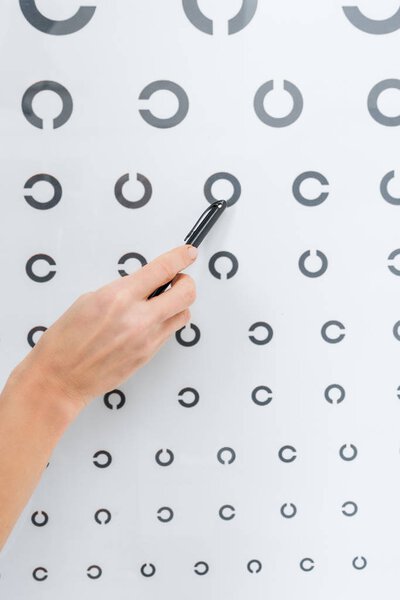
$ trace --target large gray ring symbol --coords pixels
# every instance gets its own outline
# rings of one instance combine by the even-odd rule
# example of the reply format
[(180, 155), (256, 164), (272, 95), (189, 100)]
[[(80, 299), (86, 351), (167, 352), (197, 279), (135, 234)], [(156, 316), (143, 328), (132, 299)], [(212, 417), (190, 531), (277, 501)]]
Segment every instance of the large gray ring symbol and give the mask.
[[(361, 556), (360, 557), (356, 556), (353, 560), (352, 563), (353, 567), (358, 570), (361, 570), (365, 568), (367, 564), (367, 561), (365, 557)], [(360, 558), (361, 564), (357, 562)]]
[(27, 339), (29, 345), (33, 348), (36, 344), (38, 342), (35, 342), (33, 338), (34, 334), (40, 331), (44, 332), (48, 329), (44, 326), (35, 326), (28, 332)]
[(342, 445), (339, 451), (339, 454), (342, 459), (346, 461), (351, 461), (355, 459), (358, 453), (357, 447), (355, 445), (351, 444), (349, 446), (352, 450), (352, 454), (351, 454), (347, 456), (345, 453), (345, 451), (348, 445), (344, 444), (345, 445)]
[(365, 16), (357, 6), (343, 6), (342, 8), (347, 18), (355, 27), (364, 32), (371, 34), (388, 34), (400, 29), (400, 7), (395, 14), (388, 18), (382, 20), (372, 19)]
[[(281, 461), (288, 463), (292, 462), (297, 459), (296, 448), (290, 445), (286, 445), (282, 447), (278, 450), (278, 455)], [(293, 454), (290, 458), (285, 458), (283, 452), (284, 454), (285, 450), (290, 450), (294, 453)]]
[(262, 327), (266, 329), (267, 331), (267, 337), (261, 340), (252, 335), (249, 335), (249, 339), (254, 343), (258, 345), (261, 345), (266, 344), (270, 342), (273, 336), (273, 332), (272, 328), (268, 323), (264, 322), (255, 322), (249, 327), (249, 331), (252, 332), (258, 327)]
[[(305, 558), (300, 561), (300, 568), (304, 571), (310, 571), (315, 567), (313, 559), (309, 558)], [(306, 561), (308, 563), (310, 563), (310, 566), (308, 567), (305, 566)]]
[[(102, 508), (97, 510), (94, 516), (95, 521), (100, 524), (107, 524), (111, 519), (111, 514), (109, 510), (107, 509)], [(103, 521), (101, 515), (103, 514), (105, 515), (105, 519)]]
[[(213, 33), (213, 21), (204, 15), (204, 13), (199, 9), (198, 0), (182, 0), (183, 8), (188, 19), (195, 27), (204, 33), (212, 35)], [(253, 18), (257, 9), (258, 0), (242, 0), (242, 5), (239, 11), (235, 16), (228, 20), (228, 34), (234, 34), (245, 28)]]
[[(46, 525), (49, 519), (48, 514), (44, 511), (36, 511), (32, 514), (31, 519), (32, 523), (36, 526), (41, 527)], [(39, 514), (43, 515), (43, 520), (38, 520), (37, 518)]]
[[(230, 520), (234, 518), (235, 516), (235, 508), (231, 505), (223, 505), (219, 510), (219, 515), (221, 519), (226, 520)], [(232, 512), (230, 516), (225, 516), (224, 514), (224, 510), (226, 509), (230, 509)]]
[[(388, 259), (389, 260), (394, 260), (399, 254), (400, 256), (400, 249), (395, 249), (389, 254)], [(393, 265), (388, 265), (388, 269), (394, 274), (398, 276), (400, 275), (400, 270)]]
[[(122, 265), (129, 259), (133, 258), (137, 259), (140, 263), (142, 267), (147, 264), (147, 262), (144, 256), (139, 253), (135, 252), (129, 252), (120, 257), (118, 261), (118, 265)], [(123, 277), (128, 275), (128, 273), (123, 269), (118, 269), (118, 273)]]
[(27, 274), (33, 281), (40, 282), (46, 282), (50, 280), (55, 276), (56, 272), (55, 270), (49, 271), (47, 275), (39, 276), (34, 273), (32, 268), (34, 263), (39, 260), (44, 260), (50, 265), (54, 266), (57, 264), (52, 257), (43, 253), (39, 253), (29, 258), (26, 264), (25, 269)]
[(189, 107), (189, 100), (187, 95), (183, 88), (174, 82), (167, 80), (159, 80), (151, 83), (146, 86), (139, 95), (139, 99), (148, 100), (156, 91), (163, 90), (171, 91), (177, 97), (179, 104), (177, 112), (171, 118), (161, 118), (155, 117), (149, 109), (140, 109), (139, 112), (145, 121), (154, 127), (163, 128), (169, 128), (178, 125), (187, 115)]
[(227, 251), (219, 251), (214, 254), (210, 259), (208, 264), (209, 270), (214, 277), (218, 279), (222, 279), (222, 273), (216, 269), (216, 263), (219, 258), (223, 257), (228, 258), (231, 262), (231, 266), (230, 270), (226, 274), (226, 279), (230, 279), (237, 273), (238, 269), (238, 261), (235, 255)]
[(311, 178), (316, 179), (323, 185), (329, 185), (329, 182), (324, 175), (316, 171), (306, 171), (297, 176), (293, 183), (292, 192), (296, 200), (300, 203), (306, 206), (316, 206), (320, 204), (325, 201), (329, 194), (329, 192), (322, 192), (317, 198), (313, 199), (306, 199), (302, 194), (300, 190), (301, 183), (307, 179)]
[[(326, 401), (330, 403), (331, 404), (338, 404), (342, 402), (344, 400), (345, 396), (345, 391), (344, 389), (341, 385), (337, 384), (330, 384), (325, 390), (324, 394)], [(339, 399), (335, 400), (331, 397), (330, 392), (333, 390), (339, 390), (340, 394)]]
[(60, 98), (63, 104), (62, 109), (59, 115), (53, 119), (53, 127), (55, 129), (65, 124), (71, 116), (73, 109), (73, 104), (72, 97), (68, 90), (62, 85), (56, 82), (47, 80), (43, 80), (31, 85), (25, 92), (23, 96), (21, 105), (24, 116), (31, 124), (38, 128), (43, 129), (43, 120), (34, 113), (32, 105), (34, 99), (37, 94), (43, 91), (47, 90), (55, 92)]
[[(205, 575), (209, 571), (209, 567), (207, 563), (203, 561), (198, 561), (194, 566), (194, 572), (199, 575)], [(204, 570), (201, 570), (198, 568), (203, 567)]]
[(400, 341), (400, 334), (399, 330), (400, 326), (400, 320), (398, 321), (397, 321), (393, 327), (393, 334), (396, 339)]
[(241, 185), (239, 181), (236, 177), (231, 174), (227, 172), (217, 172), (209, 177), (206, 181), (204, 187), (204, 194), (207, 200), (210, 204), (218, 200), (212, 193), (212, 185), (217, 181), (221, 179), (227, 180), (231, 183), (233, 187), (233, 191), (232, 195), (229, 199), (225, 198), (224, 199), (229, 207), (236, 203), (239, 198), (241, 194)]
[[(286, 503), (281, 506), (280, 511), (283, 517), (288, 518), (292, 518), (296, 515), (297, 511), (297, 507), (292, 503)], [(292, 510), (289, 514), (286, 510), (286, 507), (289, 507), (287, 506), (292, 507)]]
[(61, 185), (58, 180), (54, 177), (48, 174), (36, 174), (28, 179), (24, 187), (25, 190), (31, 189), (37, 182), (45, 181), (46, 182), (53, 186), (54, 193), (53, 197), (48, 201), (44, 202), (40, 202), (36, 200), (30, 195), (25, 195), (24, 197), (28, 204), (34, 208), (44, 210), (52, 208), (59, 202), (62, 196), (62, 189)]
[(185, 387), (179, 391), (179, 397), (187, 392), (191, 392), (193, 395), (193, 400), (191, 401), (185, 400), (181, 398), (178, 398), (178, 401), (182, 407), (193, 407), (199, 402), (200, 396), (198, 391), (194, 388), (189, 387)]
[(105, 456), (106, 458), (106, 462), (104, 463), (99, 463), (97, 460), (93, 460), (94, 465), (98, 467), (99, 468), (106, 468), (110, 465), (112, 461), (112, 457), (110, 453), (108, 451), (102, 450), (98, 450), (93, 456), (94, 459), (96, 459), (101, 456)]
[(142, 198), (136, 201), (131, 201), (127, 200), (123, 193), (123, 187), (125, 183), (129, 181), (130, 177), (128, 173), (121, 176), (117, 181), (115, 185), (114, 192), (115, 196), (119, 203), (125, 207), (130, 208), (139, 208), (145, 205), (150, 199), (152, 195), (152, 186), (148, 178), (141, 174), (137, 172), (136, 179), (142, 184), (144, 188), (144, 192)]
[[(180, 329), (175, 332), (175, 337), (179, 344), (180, 344), (187, 347), (192, 346), (199, 342), (200, 338), (200, 330), (195, 324), (191, 323), (190, 322), (190, 326), (186, 325)], [(182, 332), (188, 327), (190, 327), (194, 333), (194, 337), (190, 340), (185, 340), (182, 336)]]
[[(140, 570), (143, 576), (148, 577), (150, 577), (154, 575), (156, 571), (156, 570), (155, 566), (151, 563), (147, 564), (146, 562), (145, 564), (143, 564)], [(149, 567), (149, 570), (146, 571), (146, 568)]]
[[(169, 449), (165, 450), (161, 449), (156, 452), (155, 458), (157, 463), (161, 466), (169, 466), (174, 460), (174, 456), (173, 452)], [(161, 460), (161, 456), (164, 452), (168, 455), (167, 459), (163, 461)]]
[[(125, 395), (122, 391), (118, 389), (114, 389), (106, 393), (103, 398), (104, 403), (106, 407), (112, 410), (115, 408), (120, 409), (125, 405), (126, 399)], [(115, 396), (119, 397), (118, 398), (118, 402), (114, 404), (110, 401), (110, 397), (114, 397)]]
[[(262, 567), (262, 563), (257, 559), (251, 559), (247, 564), (247, 570), (251, 573), (258, 573), (261, 571)], [(254, 564), (254, 569), (253, 567)]]
[(341, 341), (342, 341), (345, 336), (345, 333), (344, 333), (340, 335), (336, 338), (329, 338), (326, 332), (328, 327), (332, 325), (335, 325), (340, 329), (344, 330), (344, 325), (339, 321), (335, 320), (331, 320), (331, 321), (326, 322), (323, 326), (321, 330), (321, 334), (324, 340), (329, 343), (337, 343)]
[[(348, 501), (342, 504), (342, 513), (346, 516), (353, 516), (357, 513), (358, 509), (357, 505), (355, 502), (351, 501)], [(348, 508), (346, 507), (352, 507), (352, 511), (348, 512), (346, 509)]]
[[(165, 523), (171, 521), (174, 515), (173, 510), (169, 507), (163, 506), (165, 507), (160, 507), (157, 512), (158, 517), (157, 515), (158, 520)], [(168, 515), (163, 517), (161, 513), (165, 511)]]
[(274, 80), (270, 80), (260, 86), (255, 95), (254, 100), (254, 109), (259, 119), (266, 124), (272, 127), (284, 127), (290, 125), (298, 119), (303, 109), (303, 98), (299, 88), (289, 81), (284, 79), (283, 88), (292, 96), (293, 102), (293, 107), (291, 111), (287, 116), (281, 117), (273, 117), (264, 109), (264, 100), (267, 94), (273, 90), (274, 86)]
[[(48, 576), (48, 572), (46, 568), (42, 567), (39, 567), (35, 568), (32, 574), (34, 579), (41, 581), (45, 580)], [(43, 576), (41, 578), (38, 574), (39, 572), (43, 572)]]
[(378, 107), (378, 101), (380, 94), (388, 89), (400, 89), (400, 80), (392, 78), (390, 79), (383, 80), (374, 85), (369, 93), (367, 102), (368, 110), (373, 119), (383, 126), (396, 126), (400, 125), (400, 115), (392, 117), (384, 116)]
[[(92, 565), (87, 568), (87, 576), (92, 579), (96, 579), (100, 577), (102, 573), (102, 568), (97, 565)], [(94, 570), (95, 571), (94, 573), (90, 572)]]
[(318, 277), (322, 275), (326, 272), (328, 265), (328, 261), (326, 255), (320, 251), (316, 249), (316, 255), (321, 259), (322, 265), (318, 271), (312, 271), (308, 270), (305, 266), (305, 262), (307, 258), (311, 256), (311, 252), (307, 249), (300, 257), (298, 262), (300, 270), (305, 276), (313, 278)]
[[(217, 454), (217, 458), (220, 463), (224, 465), (228, 464), (232, 464), (236, 458), (236, 454), (234, 450), (230, 447), (224, 447), (219, 450)], [(230, 456), (226, 460), (223, 456), (224, 453), (226, 453)]]
[(73, 33), (85, 27), (91, 19), (96, 9), (94, 6), (85, 6), (79, 8), (75, 15), (65, 20), (54, 20), (46, 17), (37, 9), (35, 0), (19, 0), (20, 7), (23, 14), (29, 23), (41, 32), (54, 35), (64, 35)]
[(388, 190), (388, 185), (390, 181), (394, 178), (395, 174), (394, 169), (385, 175), (382, 179), (380, 185), (380, 192), (385, 201), (393, 205), (400, 205), (400, 197), (396, 197), (390, 194)]
[[(251, 394), (252, 400), (254, 403), (260, 406), (264, 406), (268, 404), (272, 401), (272, 391), (268, 386), (260, 385), (253, 389)], [(269, 395), (265, 400), (261, 400), (257, 398), (257, 393), (261, 390), (266, 391)]]

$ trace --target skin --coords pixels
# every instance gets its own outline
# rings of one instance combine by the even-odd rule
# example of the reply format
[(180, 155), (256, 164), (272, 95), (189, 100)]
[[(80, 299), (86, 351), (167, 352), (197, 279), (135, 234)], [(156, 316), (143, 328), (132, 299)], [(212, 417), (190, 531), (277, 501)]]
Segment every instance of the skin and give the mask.
[[(81, 295), (42, 335), (34, 347), (10, 374), (0, 395), (0, 551), (2, 550), (15, 524), (38, 484), (54, 448), (68, 426), (94, 398), (120, 386), (136, 371), (151, 359), (172, 334), (187, 324), (191, 316), (189, 307), (196, 299), (195, 281), (187, 274), (179, 273), (195, 261), (198, 249), (184, 244), (164, 253), (134, 273)], [(146, 299), (156, 288), (173, 279), (172, 287), (157, 297)]]

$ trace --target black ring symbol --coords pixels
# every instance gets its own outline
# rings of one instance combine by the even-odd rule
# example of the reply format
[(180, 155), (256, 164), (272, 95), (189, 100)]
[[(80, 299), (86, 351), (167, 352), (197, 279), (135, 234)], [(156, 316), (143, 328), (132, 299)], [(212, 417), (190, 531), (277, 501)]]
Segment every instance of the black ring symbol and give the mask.
[[(174, 515), (174, 514), (173, 510), (169, 507), (164, 506), (164, 507), (159, 508), (157, 512), (158, 517), (157, 515), (158, 520), (165, 523), (171, 521)], [(163, 512), (167, 512), (167, 516), (161, 516), (162, 511)]]
[(131, 201), (127, 200), (123, 193), (123, 188), (124, 184), (128, 182), (130, 178), (128, 173), (120, 177), (117, 181), (115, 185), (114, 192), (116, 198), (119, 203), (125, 207), (130, 208), (140, 208), (149, 202), (152, 195), (152, 186), (148, 178), (138, 172), (136, 178), (142, 184), (144, 188), (144, 192), (142, 198), (136, 201)]
[(65, 124), (71, 116), (73, 109), (73, 104), (72, 97), (68, 90), (61, 84), (53, 81), (44, 80), (31, 85), (25, 92), (22, 99), (22, 110), (25, 117), (31, 124), (38, 128), (43, 129), (43, 120), (34, 113), (32, 105), (34, 99), (37, 94), (43, 91), (47, 90), (55, 92), (61, 99), (63, 107), (59, 115), (53, 119), (53, 127), (55, 129)]
[[(357, 556), (353, 559), (352, 563), (353, 567), (357, 570), (361, 570), (365, 568), (367, 565), (367, 559), (363, 556)], [(357, 564), (358, 559), (362, 560), (361, 561), (361, 565), (359, 567)]]
[[(398, 256), (400, 255), (400, 249), (396, 249), (391, 252), (388, 257), (388, 260), (393, 260)], [(394, 274), (398, 276), (399, 274), (400, 276), (400, 269), (397, 268), (393, 265), (388, 265), (388, 269)]]
[(199, 392), (195, 389), (191, 387), (185, 387), (187, 388), (183, 388), (179, 391), (178, 396), (180, 396), (186, 393), (192, 393), (193, 395), (193, 399), (191, 402), (178, 397), (178, 401), (181, 406), (186, 407), (193, 407), (198, 404), (200, 397)]
[(54, 177), (48, 174), (36, 174), (28, 179), (25, 184), (24, 189), (31, 189), (36, 183), (40, 181), (44, 181), (48, 183), (53, 186), (53, 190), (54, 192), (53, 197), (51, 200), (44, 202), (40, 202), (34, 199), (32, 195), (24, 195), (25, 199), (29, 205), (36, 209), (43, 210), (50, 209), (57, 205), (60, 200), (62, 196), (62, 189), (61, 185), (58, 180)]
[(208, 266), (210, 271), (212, 275), (218, 279), (222, 279), (221, 272), (216, 269), (215, 264), (218, 259), (222, 257), (228, 258), (232, 264), (230, 270), (226, 274), (226, 279), (230, 279), (237, 273), (238, 269), (238, 261), (236, 257), (231, 253), (227, 251), (219, 251), (210, 258)]
[(323, 185), (329, 185), (329, 182), (324, 175), (316, 171), (306, 171), (301, 174), (295, 179), (292, 187), (292, 191), (294, 196), (297, 201), (303, 205), (308, 206), (316, 206), (320, 204), (326, 200), (329, 195), (329, 192), (322, 192), (317, 198), (313, 199), (306, 199), (300, 191), (300, 187), (303, 181), (307, 179), (312, 178), (316, 179)]
[(396, 339), (400, 341), (400, 335), (399, 330), (400, 324), (400, 320), (396, 322), (393, 327), (393, 334)]
[[(145, 564), (143, 564), (140, 570), (143, 576), (148, 577), (150, 577), (154, 575), (156, 571), (156, 570), (155, 566), (151, 563), (147, 564), (146, 562)], [(146, 568), (147, 566), (150, 567), (150, 572), (146, 572)]]
[[(118, 262), (118, 265), (123, 265), (128, 260), (132, 258), (136, 259), (140, 262), (141, 266), (142, 267), (148, 263), (142, 254), (135, 252), (129, 252), (121, 256), (121, 257)], [(123, 269), (118, 269), (118, 272), (122, 277), (130, 275)]]
[[(200, 339), (200, 330), (195, 324), (191, 323), (189, 326), (185, 326), (175, 332), (175, 337), (178, 343), (182, 345), (187, 347), (195, 345)], [(190, 340), (184, 340), (182, 337), (182, 332), (188, 328), (186, 327), (190, 327), (193, 331), (194, 333), (194, 337)]]
[[(49, 519), (48, 514), (44, 511), (36, 511), (32, 514), (31, 519), (32, 523), (36, 526), (41, 527), (46, 525)], [(43, 520), (41, 521), (37, 520), (37, 518), (39, 514), (43, 515)]]
[(355, 459), (358, 453), (357, 447), (355, 445), (351, 444), (349, 445), (351, 449), (352, 449), (352, 453), (350, 456), (346, 456), (345, 453), (346, 447), (349, 446), (345, 444), (340, 447), (339, 454), (342, 459), (346, 461), (351, 461)]
[(168, 80), (159, 80), (151, 83), (146, 86), (139, 95), (139, 99), (148, 100), (156, 91), (163, 90), (171, 91), (177, 98), (179, 104), (177, 112), (171, 118), (160, 118), (156, 117), (147, 109), (140, 109), (139, 112), (144, 120), (149, 124), (155, 127), (162, 128), (169, 128), (178, 125), (187, 115), (189, 107), (189, 100), (187, 95), (183, 88), (176, 83)]
[(90, 6), (80, 7), (74, 16), (64, 20), (55, 20), (47, 18), (40, 12), (36, 6), (35, 0), (19, 0), (21, 10), (24, 16), (31, 25), (41, 32), (54, 35), (64, 35), (74, 33), (87, 25), (92, 18), (97, 7)]
[(395, 177), (395, 171), (393, 170), (386, 174), (382, 179), (380, 185), (380, 192), (384, 200), (389, 203), (393, 205), (400, 205), (400, 197), (396, 197), (389, 193), (388, 189), (388, 185), (391, 180)]
[(288, 80), (284, 80), (283, 87), (292, 97), (293, 103), (293, 107), (291, 111), (287, 116), (281, 117), (273, 117), (264, 109), (264, 102), (266, 95), (272, 91), (274, 87), (274, 80), (269, 80), (260, 86), (255, 95), (254, 100), (254, 109), (259, 119), (264, 123), (272, 127), (284, 127), (290, 125), (298, 119), (303, 109), (303, 98), (299, 88)]
[[(352, 501), (348, 501), (342, 504), (342, 512), (345, 516), (349, 516), (350, 517), (355, 515), (358, 511), (358, 507), (356, 503)], [(347, 507), (352, 507), (353, 510), (349, 512), (345, 509), (347, 509)]]
[[(297, 512), (297, 507), (292, 503), (286, 503), (282, 505), (280, 509), (281, 515), (286, 518), (291, 518), (295, 516)], [(288, 513), (286, 510), (286, 507), (292, 507), (292, 511)]]
[(233, 204), (237, 202), (241, 194), (241, 185), (239, 181), (236, 177), (231, 174), (227, 172), (217, 172), (209, 177), (206, 181), (204, 185), (204, 193), (205, 197), (210, 204), (218, 200), (213, 194), (212, 189), (213, 184), (220, 179), (229, 181), (233, 187), (233, 192), (230, 198), (223, 198), (226, 202), (228, 207), (232, 206)]
[[(209, 569), (209, 567), (207, 563), (203, 561), (198, 561), (194, 566), (194, 572), (199, 575), (204, 575), (208, 573)], [(199, 567), (203, 567), (205, 569), (203, 570), (199, 570)]]
[[(111, 513), (108, 509), (102, 508), (97, 510), (94, 516), (95, 521), (100, 524), (106, 524), (110, 522), (111, 518)], [(103, 519), (102, 521), (101, 516), (104, 512), (105, 517), (104, 521)]]
[[(236, 458), (236, 455), (235, 450), (229, 447), (224, 447), (219, 450), (217, 454), (217, 458), (220, 463), (224, 465), (228, 464), (232, 464)], [(223, 456), (224, 453), (228, 453), (231, 457), (228, 459), (224, 459)]]
[[(92, 579), (96, 579), (102, 576), (102, 569), (97, 565), (92, 565), (87, 568), (87, 576)], [(92, 569), (93, 570), (97, 571), (97, 573), (91, 573)]]
[(27, 337), (28, 344), (33, 348), (36, 344), (33, 339), (34, 334), (39, 331), (45, 332), (47, 329), (46, 327), (42, 326), (36, 326), (29, 331)]
[[(110, 391), (105, 394), (103, 399), (105, 406), (111, 410), (115, 408), (118, 409), (122, 408), (125, 404), (126, 400), (125, 394), (120, 390), (119, 389), (115, 389)], [(114, 404), (110, 402), (110, 397), (114, 397), (112, 396), (118, 396), (119, 398), (118, 403)]]
[[(172, 451), (170, 449), (166, 449), (166, 450), (161, 449), (156, 452), (155, 459), (157, 463), (161, 466), (168, 466), (172, 463), (174, 459), (174, 455)], [(164, 451), (169, 457), (166, 461), (161, 461), (161, 456)]]
[[(300, 568), (304, 571), (308, 572), (314, 569), (314, 563), (313, 559), (306, 557), (307, 558), (303, 558), (300, 562)], [(306, 562), (311, 564), (310, 565), (308, 568), (305, 565)]]
[(96, 460), (93, 460), (94, 465), (100, 468), (106, 468), (110, 465), (112, 461), (112, 457), (110, 453), (108, 451), (102, 450), (98, 450), (93, 456), (94, 459), (95, 459), (100, 456), (105, 456), (106, 458), (106, 462), (104, 463), (100, 463)]
[(249, 339), (255, 344), (259, 345), (263, 345), (269, 343), (271, 340), (273, 336), (273, 332), (272, 328), (269, 324), (265, 322), (260, 321), (252, 324), (249, 329), (250, 332), (254, 331), (257, 327), (262, 327), (266, 329), (267, 331), (267, 337), (264, 339), (258, 339), (252, 335), (249, 335)]
[(391, 33), (400, 29), (400, 7), (395, 14), (388, 18), (382, 20), (372, 19), (365, 16), (357, 6), (344, 6), (343, 9), (344, 13), (353, 26), (366, 33), (373, 34), (386, 34)]
[[(272, 400), (272, 391), (268, 386), (260, 385), (253, 389), (251, 395), (252, 401), (256, 404), (260, 406), (264, 406), (269, 404)], [(259, 400), (257, 397), (258, 392), (262, 390), (267, 392), (271, 396), (269, 396), (264, 400)]]
[(344, 330), (344, 326), (340, 321), (334, 320), (330, 320), (325, 323), (322, 328), (321, 331), (322, 338), (327, 342), (330, 343), (337, 343), (343, 340), (345, 336), (345, 333), (344, 333), (340, 335), (336, 338), (329, 338), (326, 332), (327, 328), (332, 325), (336, 325), (338, 328)]
[[(259, 560), (255, 559), (251, 559), (247, 564), (247, 570), (251, 573), (258, 573), (260, 572), (262, 568), (262, 564)], [(253, 564), (254, 566), (256, 568), (253, 568)]]
[[(278, 454), (280, 460), (287, 463), (292, 462), (297, 458), (297, 456), (296, 452), (297, 452), (296, 448), (290, 445), (285, 445), (279, 449)], [(289, 458), (285, 458), (283, 454), (286, 450), (290, 450), (295, 454)]]
[[(34, 579), (38, 581), (42, 581), (46, 580), (48, 576), (48, 572), (46, 568), (42, 567), (38, 567), (36, 568), (35, 568), (32, 574)], [(40, 572), (41, 570), (44, 574), (41, 578), (38, 573)]]
[[(198, 0), (182, 0), (183, 8), (188, 20), (198, 29), (204, 33), (212, 35), (213, 33), (213, 21), (204, 15), (204, 13), (199, 9)], [(237, 33), (246, 27), (253, 18), (257, 9), (258, 0), (242, 0), (242, 5), (239, 11), (235, 16), (228, 20), (228, 33), (229, 35)]]
[[(338, 404), (342, 402), (344, 400), (345, 396), (345, 391), (343, 387), (341, 385), (337, 384), (330, 384), (325, 390), (324, 394), (326, 401), (330, 403), (331, 404)], [(339, 398), (335, 401), (332, 397), (331, 399), (330, 392), (333, 390), (339, 390), (340, 394)]]
[(39, 260), (44, 260), (50, 265), (54, 266), (56, 263), (53, 258), (46, 254), (39, 253), (29, 258), (26, 264), (25, 268), (26, 272), (30, 279), (37, 282), (46, 282), (50, 280), (55, 276), (56, 272), (55, 270), (49, 271), (47, 275), (39, 276), (34, 273), (32, 268), (34, 263)]
[[(226, 520), (230, 520), (234, 518), (235, 516), (235, 508), (231, 505), (223, 505), (219, 510), (219, 515), (221, 519)], [(229, 516), (225, 516), (224, 513), (225, 509), (230, 509), (232, 512), (233, 513)]]
[(400, 115), (393, 117), (388, 117), (381, 112), (378, 106), (378, 101), (380, 94), (388, 89), (400, 89), (400, 79), (389, 79), (383, 80), (374, 85), (369, 94), (367, 102), (368, 110), (372, 118), (380, 124), (386, 126), (396, 126), (400, 125)]
[(311, 271), (305, 267), (305, 262), (307, 258), (311, 256), (311, 251), (307, 250), (300, 256), (298, 264), (301, 272), (306, 276), (312, 278), (319, 277), (325, 273), (327, 269), (328, 265), (328, 261), (326, 255), (320, 251), (316, 249), (316, 254), (321, 260), (322, 264), (319, 270), (315, 271)]

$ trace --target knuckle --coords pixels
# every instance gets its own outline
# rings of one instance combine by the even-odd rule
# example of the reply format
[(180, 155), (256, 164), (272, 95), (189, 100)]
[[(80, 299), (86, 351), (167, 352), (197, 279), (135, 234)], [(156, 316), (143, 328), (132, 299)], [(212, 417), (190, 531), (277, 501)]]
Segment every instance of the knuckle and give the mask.
[(194, 302), (196, 298), (196, 288), (194, 280), (189, 276), (185, 277), (183, 292), (184, 300), (190, 304)]

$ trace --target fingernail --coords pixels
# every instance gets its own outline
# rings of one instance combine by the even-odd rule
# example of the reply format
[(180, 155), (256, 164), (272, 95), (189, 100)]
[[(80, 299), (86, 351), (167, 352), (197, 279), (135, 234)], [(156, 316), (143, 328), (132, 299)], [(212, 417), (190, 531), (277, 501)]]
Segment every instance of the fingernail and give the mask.
[(191, 259), (195, 259), (197, 257), (198, 251), (197, 247), (191, 246), (191, 244), (188, 248), (188, 254)]

